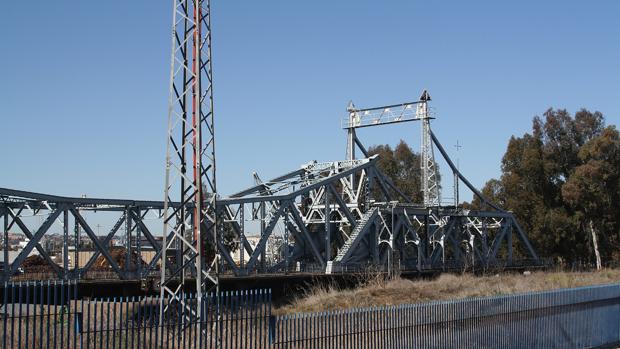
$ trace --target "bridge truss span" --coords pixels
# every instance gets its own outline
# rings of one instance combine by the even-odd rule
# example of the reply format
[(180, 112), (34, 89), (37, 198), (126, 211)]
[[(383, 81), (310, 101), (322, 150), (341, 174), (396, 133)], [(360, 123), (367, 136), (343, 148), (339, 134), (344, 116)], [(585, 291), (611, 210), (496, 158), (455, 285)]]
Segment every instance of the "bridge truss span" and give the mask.
[[(320, 274), (341, 273), (484, 269), (528, 265), (540, 265), (540, 259), (514, 216), (490, 201), (470, 183), (454, 164), (430, 127), (429, 107), (430, 97), (425, 90), (418, 102), (378, 108), (356, 109), (350, 104), (348, 110), (351, 123), (344, 127), (347, 133), (347, 159), (339, 161), (321, 162), (312, 161), (290, 172), (263, 182), (257, 173), (253, 173), (254, 185), (227, 197), (211, 193), (211, 188), (200, 194), (203, 218), (196, 221), (195, 184), (187, 182), (182, 201), (173, 202), (168, 195), (166, 202), (62, 197), (0, 188), (0, 219), (3, 223), (4, 265), (2, 277), (6, 280), (17, 277), (28, 255), (34, 251), (45, 261), (51, 278), (78, 279), (100, 275), (92, 268), (96, 261), (105, 260), (107, 277), (129, 280), (134, 279), (162, 278), (172, 294), (196, 277), (199, 265), (205, 275), (215, 270), (224, 277), (245, 277), (255, 275), (280, 275), (294, 273)], [(402, 122), (421, 121), (425, 161), (421, 161), (423, 202), (415, 203), (380, 170), (378, 155), (370, 156), (357, 134), (356, 115), (367, 111), (366, 121), (357, 123), (359, 127), (378, 126)], [(483, 210), (467, 210), (457, 200), (451, 205), (441, 205), (435, 151), (445, 160), (456, 182), (464, 184), (483, 204)], [(20, 230), (29, 240), (14, 261), (7, 260), (8, 231)], [(49, 234), (61, 235), (62, 246), (53, 257), (43, 244)], [(97, 215), (109, 214), (113, 223), (103, 235), (99, 230)], [(92, 253), (89, 260), (82, 263), (70, 263), (72, 257), (78, 262), (85, 241), (89, 242)], [(123, 247), (127, 263), (120, 265), (112, 250)], [(148, 248), (155, 257), (145, 260), (141, 257)], [(196, 223), (203, 237), (195, 241)], [(386, 110), (402, 116), (385, 117)], [(161, 231), (157, 224), (165, 226), (165, 240)], [(120, 231), (125, 231), (124, 239), (117, 239)], [(364, 155), (360, 158), (355, 157), (356, 150)]]
[[(155, 233), (149, 221), (161, 219), (164, 206), (161, 201), (149, 201), (76, 197), (67, 197), (0, 188), (0, 219), (3, 223), (3, 236), (2, 240), (3, 262), (2, 278), (6, 280), (24, 273), (24, 263), (30, 255), (37, 255), (45, 262), (39, 264), (36, 271), (39, 278), (83, 279), (109, 278), (127, 280), (143, 279), (159, 273), (158, 261), (162, 250), (160, 233)], [(9, 232), (25, 234), (25, 244), (13, 260), (9, 260)], [(98, 217), (106, 215), (106, 220), (114, 223), (106, 227), (108, 231), (101, 232)], [(142, 253), (147, 250), (155, 257), (144, 263)], [(123, 235), (122, 244), (113, 245), (113, 241), (119, 241), (119, 235)], [(60, 246), (50, 247), (50, 242), (57, 242)]]

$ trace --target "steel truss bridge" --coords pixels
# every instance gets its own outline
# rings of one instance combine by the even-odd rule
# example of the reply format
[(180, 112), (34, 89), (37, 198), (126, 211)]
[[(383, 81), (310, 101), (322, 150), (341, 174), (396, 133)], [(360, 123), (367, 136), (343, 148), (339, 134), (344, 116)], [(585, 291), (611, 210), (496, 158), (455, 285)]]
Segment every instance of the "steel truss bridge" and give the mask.
[[(540, 263), (540, 260), (514, 216), (488, 200), (462, 175), (430, 128), (428, 105), (430, 97), (425, 90), (419, 101), (377, 108), (357, 109), (351, 104), (343, 124), (348, 138), (347, 160), (319, 163), (315, 161), (305, 164), (299, 169), (267, 181), (254, 174), (255, 185), (230, 196), (217, 198), (215, 206), (217, 233), (218, 273), (232, 277), (267, 274), (304, 273), (322, 274), (351, 273), (372, 270), (381, 272), (438, 270), (475, 269)], [(3, 281), (15, 278), (27, 256), (36, 250), (49, 266), (55, 279), (116, 278), (124, 280), (159, 279), (162, 260), (162, 220), (167, 209), (171, 218), (183, 211), (189, 218), (194, 210), (192, 203), (150, 201), (64, 197), (0, 188), (0, 219), (3, 229)], [(370, 156), (355, 132), (358, 128), (405, 122), (422, 121), (422, 165), (424, 203), (414, 203), (377, 167), (378, 155)], [(457, 188), (453, 205), (442, 205), (434, 152), (436, 148), (453, 173), (455, 189), (461, 182), (486, 205), (484, 211), (467, 210), (459, 205)], [(196, 277), (196, 268), (184, 258), (188, 246), (174, 242), (174, 232), (168, 231), (166, 238), (166, 280)], [(124, 231), (125, 260), (140, 259), (144, 248), (154, 251), (155, 255), (148, 263), (126, 263), (122, 266), (112, 257), (110, 241)], [(11, 264), (8, 260), (8, 232), (22, 232), (29, 240)], [(41, 243), (50, 232), (61, 233), (61, 261), (55, 261)], [(96, 216), (104, 214), (113, 217), (114, 223), (106, 235), (99, 236), (95, 231)], [(80, 248), (86, 240), (94, 246), (94, 252), (85, 264), (69, 266), (71, 257), (78, 264)], [(91, 268), (100, 255), (109, 263), (109, 270), (103, 274)], [(260, 238), (251, 244), (247, 235), (257, 233)], [(364, 157), (354, 158), (358, 150)]]

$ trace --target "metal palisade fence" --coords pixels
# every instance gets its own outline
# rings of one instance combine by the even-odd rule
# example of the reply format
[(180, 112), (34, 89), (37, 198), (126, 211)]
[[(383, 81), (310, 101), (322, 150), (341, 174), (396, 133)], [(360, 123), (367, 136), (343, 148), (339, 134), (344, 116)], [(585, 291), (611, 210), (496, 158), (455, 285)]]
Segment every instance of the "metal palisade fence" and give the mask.
[(449, 301), (311, 313), (294, 314), (271, 318), (270, 334), (272, 345), (284, 348), (573, 348), (616, 347), (620, 342), (620, 285), (605, 285), (534, 293)]
[[(266, 348), (268, 344), (268, 325), (271, 312), (271, 291), (262, 290), (223, 292), (219, 298), (213, 293), (206, 294), (200, 301), (191, 294), (181, 295), (181, 298), (168, 298), (163, 301), (166, 311), (163, 319), (159, 318), (160, 298), (151, 296), (94, 298), (79, 297), (78, 284), (72, 282), (4, 283), (0, 313), (0, 348), (195, 348)], [(219, 302), (219, 318), (216, 308)]]
[(578, 288), (535, 293), (428, 303), (273, 316), (271, 312), (271, 292), (267, 290), (224, 292), (219, 296), (208, 294), (199, 301), (191, 294), (163, 300), (167, 310), (163, 319), (159, 319), (160, 298), (151, 296), (135, 297), (95, 298), (80, 297), (77, 283), (55, 282), (6, 283), (0, 296), (0, 348), (501, 348), (574, 348), (607, 347), (620, 344), (620, 284)]

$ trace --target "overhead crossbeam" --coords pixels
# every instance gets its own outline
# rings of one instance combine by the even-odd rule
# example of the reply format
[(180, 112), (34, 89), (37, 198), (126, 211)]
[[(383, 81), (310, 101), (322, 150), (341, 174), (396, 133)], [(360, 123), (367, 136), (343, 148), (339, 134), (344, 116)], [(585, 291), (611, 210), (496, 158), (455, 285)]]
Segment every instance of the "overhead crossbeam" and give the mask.
[(421, 119), (416, 110), (416, 106), (420, 101), (412, 102), (362, 109), (355, 109), (351, 107), (348, 109), (349, 115), (343, 119), (341, 124), (343, 129), (353, 129), (379, 125), (416, 121)]

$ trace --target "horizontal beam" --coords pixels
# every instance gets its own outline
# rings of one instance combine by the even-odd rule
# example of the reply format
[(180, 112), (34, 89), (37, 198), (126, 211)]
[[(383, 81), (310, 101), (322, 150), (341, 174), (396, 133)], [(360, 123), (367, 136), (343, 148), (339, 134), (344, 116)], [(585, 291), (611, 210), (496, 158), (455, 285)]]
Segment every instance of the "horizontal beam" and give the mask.
[(254, 186), (229, 196), (233, 198), (245, 196), (252, 193), (259, 192), (262, 190), (267, 189), (269, 184), (277, 183), (287, 179), (293, 178), (300, 175), (306, 173), (305, 169), (300, 169), (288, 173), (284, 175), (274, 178), (266, 182), (263, 182)]
[[(68, 197), (53, 195), (17, 190), (4, 188), (0, 188), (0, 196), (5, 196), (11, 198), (16, 201), (45, 201), (49, 203), (70, 203), (78, 206), (81, 205), (90, 205), (95, 206), (99, 205), (122, 206), (129, 206), (145, 208), (163, 209), (164, 205), (163, 201), (146, 201), (134, 200), (112, 199), (88, 198)], [(171, 203), (174, 208), (179, 205), (179, 203)]]
[(370, 158), (368, 162), (362, 164), (326, 178), (288, 194), (270, 196), (270, 195), (255, 197), (241, 197), (237, 198), (229, 197), (217, 200), (216, 203), (219, 206), (231, 205), (256, 202), (266, 202), (273, 201), (292, 200), (310, 191), (338, 180), (341, 178), (348, 176), (356, 172), (375, 165), (378, 158), (377, 156)]
[(350, 109), (349, 112), (360, 113), (361, 113), (369, 111), (376, 111), (395, 108), (404, 107), (406, 107), (410, 105), (415, 105), (420, 103), (420, 101), (416, 101), (414, 102), (408, 102), (396, 104), (388, 105), (377, 107), (358, 109)]
[(362, 109), (348, 108), (349, 115), (342, 120), (342, 128), (349, 130), (359, 128), (406, 122), (421, 120), (423, 117), (417, 113), (417, 104), (424, 102), (421, 101), (405, 103)]
[(413, 116), (408, 117), (404, 117), (400, 118), (391, 117), (388, 119), (382, 120), (378, 119), (370, 120), (366, 121), (366, 120), (359, 124), (352, 125), (348, 122), (343, 122), (342, 129), (355, 129), (376, 126), (384, 125), (401, 123), (421, 120), (421, 118)]

